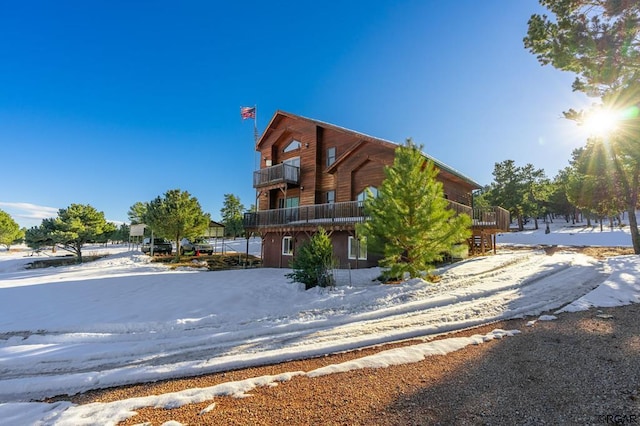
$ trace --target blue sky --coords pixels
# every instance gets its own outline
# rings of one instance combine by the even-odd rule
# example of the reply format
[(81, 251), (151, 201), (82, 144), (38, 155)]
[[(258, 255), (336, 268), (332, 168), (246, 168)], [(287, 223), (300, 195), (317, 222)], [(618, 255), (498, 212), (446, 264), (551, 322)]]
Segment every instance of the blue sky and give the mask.
[(247, 208), (254, 203), (252, 172), (257, 167), (253, 136), (253, 121), (240, 119), (239, 107), (258, 105), (258, 130), (262, 132), (276, 110), (283, 110), (400, 143), (410, 136), (426, 152), (483, 184), (490, 184), (495, 163), (510, 159), (544, 169), (550, 178), (567, 165), (572, 150), (586, 142), (574, 124), (562, 118), (562, 111), (585, 106), (588, 100), (570, 90), (574, 76), (542, 65), (522, 45), (530, 14), (543, 12), (536, 0), (386, 1), (317, 2), (105, 1), (28, 1), (3, 3), (0, 14), (0, 145), (3, 156), (3, 182), (0, 188), (0, 209), (8, 211), (21, 226), (33, 226), (73, 203), (89, 204), (104, 212), (108, 220), (126, 222), (129, 207), (139, 201), (149, 201), (176, 187), (193, 194), (216, 221), (226, 193), (236, 194)]

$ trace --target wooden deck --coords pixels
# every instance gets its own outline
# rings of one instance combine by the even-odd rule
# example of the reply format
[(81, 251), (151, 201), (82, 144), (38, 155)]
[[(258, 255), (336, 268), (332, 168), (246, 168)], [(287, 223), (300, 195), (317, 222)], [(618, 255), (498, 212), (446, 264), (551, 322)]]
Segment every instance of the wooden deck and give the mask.
[[(320, 204), (290, 208), (276, 209), (245, 213), (243, 223), (245, 231), (261, 234), (268, 232), (308, 231), (313, 232), (320, 226), (328, 230), (355, 230), (356, 224), (366, 221), (363, 204), (357, 201), (340, 203)], [(495, 244), (490, 237), (487, 242), (487, 237), (495, 236), (497, 232), (507, 231), (509, 227), (509, 212), (499, 207), (479, 208), (474, 208), (448, 200), (450, 208), (458, 214), (466, 214), (471, 217), (473, 237), (470, 246), (471, 252), (476, 252), (476, 239), (480, 238), (477, 249), (483, 252), (488, 249), (495, 248)]]

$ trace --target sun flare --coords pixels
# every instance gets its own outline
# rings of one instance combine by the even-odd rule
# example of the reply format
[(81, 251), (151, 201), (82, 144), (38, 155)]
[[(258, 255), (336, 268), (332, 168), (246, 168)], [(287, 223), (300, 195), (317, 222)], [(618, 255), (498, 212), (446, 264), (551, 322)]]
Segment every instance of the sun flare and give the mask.
[(590, 113), (585, 117), (584, 124), (584, 128), (588, 135), (603, 137), (616, 130), (617, 127), (621, 118), (619, 113), (608, 109), (599, 109)]

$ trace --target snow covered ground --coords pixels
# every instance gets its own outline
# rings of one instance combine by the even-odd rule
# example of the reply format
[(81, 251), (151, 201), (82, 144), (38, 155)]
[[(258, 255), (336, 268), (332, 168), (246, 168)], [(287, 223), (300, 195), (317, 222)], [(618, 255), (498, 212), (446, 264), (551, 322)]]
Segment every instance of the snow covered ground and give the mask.
[[(487, 335), (429, 341), (435, 335), (503, 319), (539, 315), (546, 312), (567, 311), (640, 302), (640, 257), (623, 255), (601, 262), (577, 253), (560, 250), (550, 257), (535, 247), (539, 244), (560, 245), (632, 246), (629, 233), (623, 229), (593, 228), (555, 223), (548, 234), (542, 229), (499, 235), (498, 244), (531, 246), (529, 250), (500, 249), (496, 255), (470, 259), (437, 270), (442, 279), (437, 285), (414, 279), (399, 285), (384, 285), (372, 280), (380, 274), (377, 268), (339, 272), (337, 288), (305, 290), (284, 277), (290, 270), (269, 268), (211, 272), (190, 268), (172, 270), (127, 247), (87, 248), (86, 253), (107, 251), (109, 256), (94, 262), (74, 266), (29, 270), (23, 266), (36, 259), (24, 251), (0, 252), (0, 424), (42, 425), (114, 424), (133, 415), (134, 409), (146, 406), (176, 406), (221, 395), (242, 395), (255, 387), (287, 380), (299, 374), (314, 376), (368, 366), (379, 367), (418, 360), (491, 339), (517, 334), (517, 330), (497, 330)], [(53, 403), (29, 402), (47, 397), (132, 383), (207, 373), (302, 358), (409, 338), (423, 339), (425, 343), (383, 353), (310, 372), (292, 372), (177, 393), (78, 407), (68, 402)], [(238, 251), (245, 251), (245, 240), (237, 240)], [(252, 243), (250, 251), (259, 253), (259, 245)]]

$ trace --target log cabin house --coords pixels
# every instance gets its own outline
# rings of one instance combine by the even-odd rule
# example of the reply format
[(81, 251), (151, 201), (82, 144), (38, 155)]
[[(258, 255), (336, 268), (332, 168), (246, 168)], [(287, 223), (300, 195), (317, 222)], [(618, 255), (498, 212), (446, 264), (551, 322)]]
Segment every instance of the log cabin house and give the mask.
[[(256, 145), (256, 151), (260, 153), (260, 167), (253, 174), (253, 185), (256, 190), (256, 211), (245, 213), (243, 223), (247, 235), (259, 235), (262, 239), (262, 262), (265, 267), (289, 267), (297, 248), (310, 238), (321, 225), (330, 235), (339, 268), (377, 267), (378, 257), (366, 252), (366, 245), (359, 242), (355, 230), (356, 224), (365, 220), (362, 204), (367, 188), (375, 192), (384, 179), (384, 166), (393, 164), (397, 144), (327, 123), (277, 110)], [(495, 249), (495, 232), (508, 229), (509, 214), (502, 208), (472, 209), (472, 191), (481, 188), (479, 184), (447, 165), (425, 154), (426, 158), (431, 159), (439, 170), (438, 179), (443, 183), (444, 195), (457, 213), (466, 213), (473, 218), (473, 236), (469, 241), (471, 251)]]

